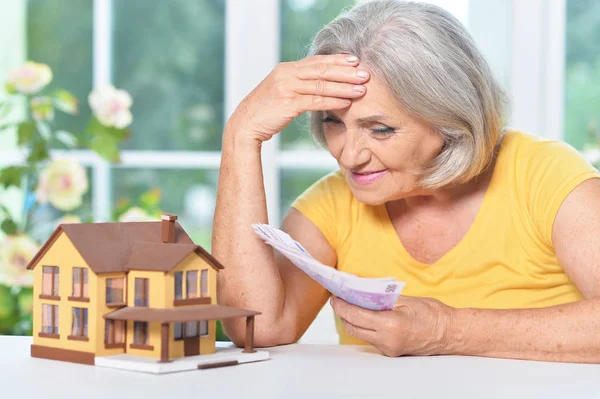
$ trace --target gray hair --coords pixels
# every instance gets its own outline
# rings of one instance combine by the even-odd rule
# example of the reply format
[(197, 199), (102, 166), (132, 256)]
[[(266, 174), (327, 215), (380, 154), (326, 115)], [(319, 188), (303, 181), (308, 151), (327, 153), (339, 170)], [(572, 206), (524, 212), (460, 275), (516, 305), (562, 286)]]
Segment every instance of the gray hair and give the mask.
[[(465, 27), (448, 12), (441, 8), (430, 4), (398, 0), (375, 0), (357, 5), (328, 24), (314, 37), (309, 55), (334, 54), (348, 52), (359, 57), (361, 64), (366, 64), (373, 76), (384, 83), (405, 110), (432, 126), (443, 138), (444, 144), (439, 154), (420, 171), (420, 187), (432, 189), (466, 182), (482, 173), (491, 163), (495, 148), (502, 138), (504, 122), (504, 108), (507, 103), (506, 96)], [(317, 111), (310, 114), (312, 135), (325, 145), (322, 122)]]

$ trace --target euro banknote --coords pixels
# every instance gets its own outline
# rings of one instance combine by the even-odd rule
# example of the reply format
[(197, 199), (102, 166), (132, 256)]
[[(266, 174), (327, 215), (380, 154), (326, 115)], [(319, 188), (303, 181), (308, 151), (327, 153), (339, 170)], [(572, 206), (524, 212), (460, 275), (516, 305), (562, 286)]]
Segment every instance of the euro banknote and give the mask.
[(253, 229), (262, 239), (326, 289), (332, 294), (352, 304), (371, 310), (392, 310), (406, 283), (397, 281), (395, 277), (375, 278), (367, 278), (340, 271), (333, 267), (324, 265), (315, 259), (304, 247), (285, 232), (265, 224), (253, 224)]

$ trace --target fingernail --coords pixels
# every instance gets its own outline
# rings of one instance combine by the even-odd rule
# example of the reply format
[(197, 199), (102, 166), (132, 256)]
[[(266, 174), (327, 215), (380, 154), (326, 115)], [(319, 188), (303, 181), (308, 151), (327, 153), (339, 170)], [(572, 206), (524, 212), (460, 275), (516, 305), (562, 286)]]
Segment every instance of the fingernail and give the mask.
[(357, 85), (353, 87), (353, 90), (357, 92), (365, 92), (366, 88), (363, 86), (361, 85)]
[(356, 74), (358, 77), (365, 78), (369, 77), (369, 73), (368, 72), (363, 70), (358, 70)]
[(358, 57), (354, 56), (348, 56), (350, 57), (346, 57), (346, 61), (350, 63), (353, 63), (357, 61), (358, 59)]

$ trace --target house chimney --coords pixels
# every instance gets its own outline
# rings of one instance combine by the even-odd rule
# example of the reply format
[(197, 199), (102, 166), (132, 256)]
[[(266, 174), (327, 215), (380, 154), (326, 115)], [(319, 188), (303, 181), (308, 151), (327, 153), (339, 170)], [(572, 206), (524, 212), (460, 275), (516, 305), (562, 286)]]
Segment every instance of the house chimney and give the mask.
[(163, 243), (175, 243), (175, 221), (177, 220), (177, 216), (169, 213), (165, 213), (161, 215), (162, 224), (162, 228), (161, 239)]

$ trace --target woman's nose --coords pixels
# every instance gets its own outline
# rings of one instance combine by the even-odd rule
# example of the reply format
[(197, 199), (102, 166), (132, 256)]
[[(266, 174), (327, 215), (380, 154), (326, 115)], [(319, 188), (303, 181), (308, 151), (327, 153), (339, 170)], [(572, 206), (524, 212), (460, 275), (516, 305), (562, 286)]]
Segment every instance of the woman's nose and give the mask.
[(341, 155), (339, 161), (342, 166), (347, 169), (354, 169), (369, 162), (370, 158), (370, 153), (366, 145), (366, 139), (360, 132), (347, 132), (346, 135)]

